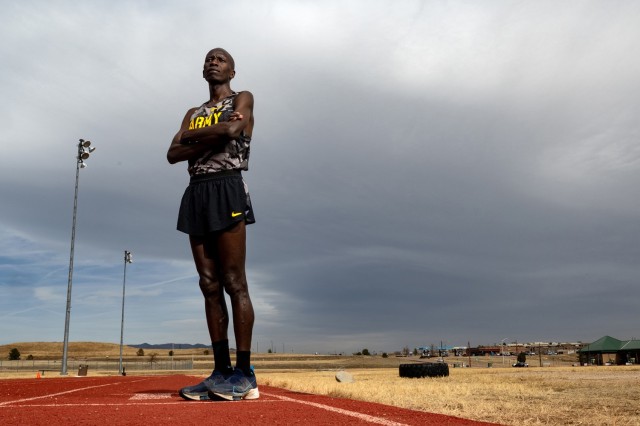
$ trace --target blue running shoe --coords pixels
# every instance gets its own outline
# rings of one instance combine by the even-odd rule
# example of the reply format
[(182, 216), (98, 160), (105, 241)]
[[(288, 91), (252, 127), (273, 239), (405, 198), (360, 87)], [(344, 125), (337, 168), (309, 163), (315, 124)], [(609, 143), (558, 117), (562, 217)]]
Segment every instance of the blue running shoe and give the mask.
[(179, 393), (181, 397), (187, 400), (193, 400), (197, 401), (210, 400), (208, 389), (218, 384), (225, 383), (227, 378), (219, 371), (213, 371), (210, 376), (198, 384), (185, 387), (179, 390)]
[(240, 400), (251, 400), (259, 398), (259, 392), (255, 375), (252, 370), (250, 375), (245, 375), (241, 369), (235, 368), (233, 373), (225, 382), (212, 384), (210, 381), (209, 391), (210, 393), (209, 398), (211, 399), (215, 397), (233, 401)]

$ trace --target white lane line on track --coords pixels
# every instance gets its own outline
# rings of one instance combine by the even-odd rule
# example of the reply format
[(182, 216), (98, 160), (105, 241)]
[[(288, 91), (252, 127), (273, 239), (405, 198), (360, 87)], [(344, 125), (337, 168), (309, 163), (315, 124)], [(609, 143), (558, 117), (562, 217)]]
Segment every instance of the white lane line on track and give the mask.
[(208, 402), (196, 401), (192, 402), (181, 400), (183, 401), (153, 402), (142, 402), (138, 401), (133, 402), (113, 403), (83, 403), (79, 404), (67, 403), (39, 404), (22, 405), (13, 407), (4, 407), (7, 408), (16, 409), (21, 408), (30, 409), (34, 408), (61, 407), (95, 406), (99, 407), (106, 406), (141, 406), (164, 405), (199, 406), (206, 406), (211, 407), (211, 404), (218, 405), (252, 404), (264, 404), (283, 403), (288, 401), (270, 400), (255, 400), (239, 402), (237, 401), (224, 401)]
[(308, 405), (318, 408), (337, 413), (357, 418), (367, 422), (389, 426), (407, 426), (406, 424), (394, 422), (383, 418), (373, 416), (326, 405), (312, 402), (299, 400), (279, 395), (261, 392), (264, 395), (279, 399), (283, 401), (292, 402)]
[(164, 399), (168, 399), (172, 398), (172, 393), (138, 393), (140, 394), (135, 394), (128, 399), (131, 400), (149, 400)]
[[(91, 389), (121, 384), (125, 382), (114, 382), (116, 383), (111, 383), (99, 385), (92, 386), (76, 389), (50, 394), (28, 398), (21, 399), (10, 401), (1, 402), (0, 407), (18, 403), (32, 401), (40, 399), (48, 398), (62, 395), (81, 391)], [(141, 381), (140, 379), (135, 381), (130, 383)]]

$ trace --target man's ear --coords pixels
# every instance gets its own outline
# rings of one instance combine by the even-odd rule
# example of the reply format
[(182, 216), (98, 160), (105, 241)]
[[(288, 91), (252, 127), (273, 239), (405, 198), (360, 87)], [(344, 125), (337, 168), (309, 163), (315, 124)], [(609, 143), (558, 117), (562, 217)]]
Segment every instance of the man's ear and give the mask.
[(234, 78), (236, 73), (234, 69), (231, 73), (230, 78), (231, 79), (233, 79)]

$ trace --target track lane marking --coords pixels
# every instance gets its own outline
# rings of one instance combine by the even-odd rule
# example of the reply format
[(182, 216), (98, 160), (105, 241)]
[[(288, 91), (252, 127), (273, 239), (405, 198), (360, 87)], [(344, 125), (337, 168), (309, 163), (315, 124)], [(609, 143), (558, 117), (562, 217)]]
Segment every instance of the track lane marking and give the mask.
[(387, 426), (409, 426), (403, 423), (394, 422), (386, 419), (365, 414), (338, 408), (323, 404), (306, 401), (298, 400), (284, 396), (261, 392), (261, 394), (279, 399), (288, 402), (293, 402), (307, 405), (333, 412), (357, 418), (371, 423), (380, 424)]
[(128, 399), (131, 400), (144, 400), (165, 399), (170, 399), (172, 398), (174, 394), (170, 393), (137, 393), (139, 394), (135, 394)]
[[(223, 405), (230, 404), (241, 403), (238, 401), (218, 401), (212, 402), (196, 401), (192, 402), (183, 400), (179, 401), (151, 402), (141, 402), (140, 399), (132, 402), (114, 403), (64, 403), (42, 404), (34, 404), (13, 406), (11, 407), (6, 406), (1, 408), (13, 408), (11, 409), (25, 408), (30, 409), (36, 407), (40, 408), (63, 407), (96, 406), (98, 407), (103, 406), (143, 406), (162, 405), (203, 406), (211, 404)], [(243, 401), (242, 404), (259, 404), (284, 403), (288, 401), (266, 400), (251, 400), (249, 401)]]
[[(1, 402), (0, 407), (6, 406), (17, 403), (33, 401), (35, 400), (53, 397), (62, 395), (81, 391), (91, 389), (121, 384), (126, 382), (117, 382), (113, 383), (92, 386), (76, 389), (50, 394), (28, 398), (21, 399), (10, 401)], [(144, 380), (135, 380), (137, 381), (127, 382), (128, 383), (133, 383), (138, 382)]]

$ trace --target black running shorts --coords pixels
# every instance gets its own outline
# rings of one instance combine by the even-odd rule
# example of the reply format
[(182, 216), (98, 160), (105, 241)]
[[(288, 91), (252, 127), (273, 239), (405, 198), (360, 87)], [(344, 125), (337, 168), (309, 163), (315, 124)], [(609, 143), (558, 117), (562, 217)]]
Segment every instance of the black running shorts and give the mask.
[(192, 176), (189, 185), (186, 189), (182, 198), (177, 225), (178, 230), (190, 235), (203, 236), (209, 233), (223, 230), (243, 219), (247, 225), (255, 222), (251, 201), (240, 171), (224, 171), (222, 172)]

